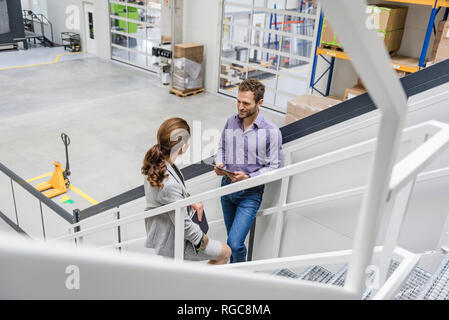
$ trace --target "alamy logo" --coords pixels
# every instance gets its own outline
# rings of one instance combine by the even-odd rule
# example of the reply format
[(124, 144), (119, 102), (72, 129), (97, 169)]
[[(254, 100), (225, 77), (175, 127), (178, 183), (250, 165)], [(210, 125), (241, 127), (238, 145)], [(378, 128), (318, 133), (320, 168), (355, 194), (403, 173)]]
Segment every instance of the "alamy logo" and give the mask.
[(69, 265), (68, 267), (67, 265), (65, 272), (68, 276), (65, 281), (65, 285), (68, 290), (79, 290), (80, 288), (80, 270), (78, 266), (73, 265)]
[(80, 30), (80, 10), (78, 6), (74, 5), (68, 5), (65, 12), (66, 14), (66, 21), (65, 25), (68, 30)]
[(378, 267), (374, 265), (370, 265), (366, 268), (365, 273), (368, 276), (365, 282), (365, 285), (368, 290), (379, 289), (380, 287), (380, 281), (379, 277), (380, 273)]
[[(182, 129), (173, 131), (171, 135), (170, 140), (175, 143), (171, 150), (171, 156), (179, 152), (181, 148), (183, 154), (180, 158), (178, 163), (187, 165), (201, 161), (217, 154), (224, 158), (226, 164), (234, 164), (238, 165), (245, 164), (266, 164), (267, 161), (272, 164), (276, 164), (280, 161), (278, 151), (281, 138), (279, 129), (259, 129), (256, 131), (249, 131), (245, 133), (240, 129), (227, 129), (222, 132), (216, 129), (208, 129), (202, 132), (201, 127), (201, 121), (193, 121), (192, 134)], [(253, 152), (248, 152), (246, 159), (242, 150), (253, 150)], [(223, 155), (220, 145), (228, 146)]]

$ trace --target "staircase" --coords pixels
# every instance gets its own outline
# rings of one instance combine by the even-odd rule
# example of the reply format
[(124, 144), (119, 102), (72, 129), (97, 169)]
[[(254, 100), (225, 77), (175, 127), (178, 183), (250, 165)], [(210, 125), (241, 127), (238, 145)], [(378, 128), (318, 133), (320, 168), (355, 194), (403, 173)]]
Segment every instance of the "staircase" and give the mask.
[[(425, 270), (419, 266), (415, 267), (394, 297), (395, 300), (449, 300), (449, 255), (447, 253), (434, 274)], [(346, 264), (340, 269), (334, 273), (322, 266), (318, 265), (310, 267), (301, 273), (287, 268), (279, 269), (273, 272), (272, 275), (333, 285), (338, 286), (344, 286), (348, 265)], [(388, 272), (388, 277), (394, 272), (399, 265), (399, 262), (393, 261)], [(372, 295), (373, 291), (371, 288), (367, 288), (362, 296), (364, 300), (369, 299)], [(366, 279), (370, 282), (374, 280), (374, 272), (369, 272)]]
[(449, 254), (447, 254), (445, 258), (442, 262), (437, 270), (427, 283), (427, 284), (422, 291), (417, 297), (417, 299), (430, 300), (449, 300)]
[[(52, 24), (47, 17), (42, 14), (36, 14), (29, 10), (23, 10), (23, 21), (25, 30), (25, 34), (27, 41), (30, 44), (32, 40), (36, 45), (38, 40), (39, 44), (45, 47), (55, 47)], [(50, 29), (48, 32), (48, 28)]]

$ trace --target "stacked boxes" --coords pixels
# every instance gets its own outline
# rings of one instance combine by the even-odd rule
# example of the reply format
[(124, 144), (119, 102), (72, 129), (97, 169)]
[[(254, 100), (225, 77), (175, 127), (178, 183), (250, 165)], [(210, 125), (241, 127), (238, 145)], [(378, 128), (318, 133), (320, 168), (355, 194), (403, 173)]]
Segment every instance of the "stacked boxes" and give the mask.
[[(222, 64), (221, 67), (221, 74), (229, 77), (233, 77), (236, 78), (238, 73), (235, 69), (234, 70), (230, 64)], [(234, 82), (228, 79), (224, 78), (220, 78), (220, 86), (223, 87), (228, 87), (234, 85)]]
[(174, 69), (172, 83), (172, 87), (183, 92), (199, 89), (203, 87), (203, 66), (202, 68), (204, 46), (202, 45), (194, 43), (184, 43), (175, 45), (174, 52)]
[(367, 91), (363, 86), (357, 85), (356, 86), (349, 88), (348, 87), (345, 91), (344, 97), (344, 101), (355, 97), (362, 94), (366, 93)]
[(316, 96), (308, 94), (306, 94), (295, 98), (287, 103), (287, 111), (285, 121), (286, 125), (311, 115), (321, 111), (341, 102), (341, 101), (325, 97)]
[(430, 57), (430, 61), (437, 63), (444, 60), (449, 58), (449, 21), (441, 21), (438, 26), (434, 44), (432, 52)]
[[(394, 52), (399, 50), (402, 40), (408, 8), (407, 7), (384, 5), (370, 5), (366, 7), (366, 13), (371, 16), (367, 21), (378, 34), (384, 41), (386, 47), (389, 52)], [(322, 31), (321, 45), (333, 46), (339, 48), (343, 47), (326, 19), (324, 19)]]
[(394, 68), (397, 69), (397, 66), (401, 66), (413, 68), (417, 68), (419, 65), (419, 59), (408, 57), (396, 55), (391, 57), (391, 61)]

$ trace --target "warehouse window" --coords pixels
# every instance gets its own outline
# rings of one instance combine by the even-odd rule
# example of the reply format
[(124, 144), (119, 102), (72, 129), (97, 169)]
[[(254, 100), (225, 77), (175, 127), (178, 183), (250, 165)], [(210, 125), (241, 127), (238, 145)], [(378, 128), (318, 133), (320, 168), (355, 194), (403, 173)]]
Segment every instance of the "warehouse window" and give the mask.
[(161, 0), (121, 1), (116, 1), (110, 0), (111, 51), (112, 59), (130, 64), (156, 72), (158, 70), (153, 66), (152, 55), (152, 48), (159, 45), (161, 41), (160, 16), (161, 16)]
[(317, 30), (319, 17), (316, 6), (313, 0), (225, 0), (223, 6), (221, 49), (219, 79), (219, 92), (231, 96), (237, 96), (237, 85), (243, 80), (249, 78), (257, 78), (266, 85), (265, 106), (282, 112), (286, 110), (287, 101), (302, 94), (307, 93), (315, 48)]

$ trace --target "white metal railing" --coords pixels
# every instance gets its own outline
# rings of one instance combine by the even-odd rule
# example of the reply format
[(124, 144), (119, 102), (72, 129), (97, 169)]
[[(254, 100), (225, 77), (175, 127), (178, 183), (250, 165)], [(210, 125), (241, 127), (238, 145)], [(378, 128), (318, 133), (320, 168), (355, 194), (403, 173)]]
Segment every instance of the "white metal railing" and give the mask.
[[(281, 180), (281, 184), (278, 202), (275, 206), (261, 210), (260, 215), (277, 214), (272, 257), (278, 257), (281, 242), (284, 213), (288, 210), (295, 209), (320, 199), (308, 199), (287, 203), (288, 186), (290, 177), (300, 173), (309, 171), (331, 163), (348, 159), (371, 152), (377, 140), (373, 139), (352, 146), (294, 164), (290, 164), (292, 154), (299, 147), (294, 145), (286, 147), (283, 152), (286, 166), (271, 173), (265, 174), (251, 179), (212, 190), (157, 208), (93, 227), (87, 228), (73, 234), (55, 239), (56, 240), (72, 240), (135, 222), (173, 210), (176, 210), (175, 235), (175, 256), (176, 260), (182, 260), (184, 248), (183, 217), (180, 213), (181, 208), (195, 203), (213, 199), (232, 193), (259, 185)], [(392, 199), (412, 181), (414, 182), (416, 177), (430, 161), (437, 157), (443, 150), (449, 146), (449, 125), (435, 121), (431, 121), (426, 123), (414, 126), (405, 130), (403, 140), (411, 142), (410, 147), (414, 150), (398, 163), (394, 168), (389, 186), (389, 198)], [(394, 250), (398, 250), (397, 245), (397, 236), (401, 227), (402, 223), (395, 223), (390, 225), (388, 234), (393, 234), (394, 236), (387, 235), (383, 252), (381, 254), (380, 265), (384, 265), (391, 260)], [(114, 208), (101, 214), (72, 225), (71, 228), (76, 228), (85, 223), (114, 212)], [(118, 248), (143, 239), (139, 238), (106, 246)], [(404, 215), (404, 210), (395, 210), (392, 214), (392, 221), (396, 221)], [(404, 274), (389, 279), (389, 286), (394, 290), (399, 284), (390, 279), (404, 279)], [(270, 265), (275, 260), (269, 259), (258, 262), (249, 263), (249, 265)], [(399, 272), (410, 271), (411, 264), (407, 263), (408, 267), (398, 268)], [(410, 198), (402, 199), (402, 207), (406, 208), (403, 203), (405, 200), (408, 204)], [(330, 254), (324, 254), (323, 256), (317, 255), (318, 259), (324, 258)], [(342, 258), (339, 254), (331, 254), (331, 256)], [(245, 268), (245, 262), (237, 267)], [(358, 187), (357, 192), (361, 192)], [(331, 197), (339, 196), (335, 194)], [(325, 262), (326, 259), (320, 261)]]
[[(391, 214), (393, 223), (389, 225), (381, 265), (391, 258), (391, 252), (394, 248), (404, 212), (410, 199), (410, 194), (418, 174), (432, 160), (449, 145), (449, 126), (435, 121), (428, 123), (438, 131), (429, 138), (430, 134), (421, 140), (428, 139), (395, 166), (407, 111), (407, 98), (399, 81), (390, 66), (390, 59), (387, 51), (373, 30), (366, 29), (365, 1), (341, 0), (320, 0), (323, 10), (351, 58), (352, 63), (368, 90), (372, 99), (381, 112), (379, 129), (373, 156), (373, 163), (369, 170), (369, 177), (357, 223), (352, 252), (344, 287), (340, 289), (318, 284), (299, 282), (295, 285), (299, 289), (314, 290), (325, 295), (332, 291), (337, 296), (361, 296), (364, 288), (365, 270), (372, 260), (375, 241), (379, 231), (380, 220), (387, 214)], [(61, 239), (77, 239), (82, 236), (137, 221), (169, 211), (176, 210), (175, 227), (175, 259), (182, 260), (184, 240), (182, 224), (183, 220), (180, 209), (194, 203), (208, 200), (255, 186), (279, 180), (284, 184), (293, 175), (330, 163), (347, 159), (359, 149), (367, 148), (366, 143), (362, 143), (355, 146), (345, 148), (317, 157), (286, 166), (278, 170), (201, 194), (117, 221), (86, 229)], [(414, 264), (413, 258), (397, 270), (403, 272), (390, 281), (401, 279)], [(282, 213), (285, 205), (282, 195), (278, 203), (279, 217), (276, 222), (282, 222)], [(395, 287), (387, 282), (391, 289)], [(346, 12), (343, 17), (340, 12)]]

